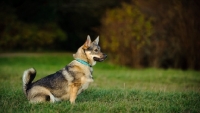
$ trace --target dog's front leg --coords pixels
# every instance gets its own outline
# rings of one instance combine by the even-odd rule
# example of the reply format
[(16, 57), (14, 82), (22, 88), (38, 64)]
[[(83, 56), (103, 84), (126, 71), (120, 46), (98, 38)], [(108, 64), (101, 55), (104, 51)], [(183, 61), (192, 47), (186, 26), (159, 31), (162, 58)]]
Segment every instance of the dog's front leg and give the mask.
[(74, 104), (77, 96), (78, 90), (79, 89), (77, 85), (73, 84), (72, 86), (71, 84), (70, 91), (70, 100), (71, 104)]

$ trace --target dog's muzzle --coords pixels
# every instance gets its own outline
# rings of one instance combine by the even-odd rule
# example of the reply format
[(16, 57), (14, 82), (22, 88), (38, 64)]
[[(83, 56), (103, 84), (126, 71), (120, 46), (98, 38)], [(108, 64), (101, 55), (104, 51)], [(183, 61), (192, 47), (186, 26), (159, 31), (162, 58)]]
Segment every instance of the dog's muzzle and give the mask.
[(100, 62), (104, 61), (107, 57), (107, 55), (105, 54), (102, 55), (104, 56), (100, 58), (96, 57), (93, 58), (94, 60)]

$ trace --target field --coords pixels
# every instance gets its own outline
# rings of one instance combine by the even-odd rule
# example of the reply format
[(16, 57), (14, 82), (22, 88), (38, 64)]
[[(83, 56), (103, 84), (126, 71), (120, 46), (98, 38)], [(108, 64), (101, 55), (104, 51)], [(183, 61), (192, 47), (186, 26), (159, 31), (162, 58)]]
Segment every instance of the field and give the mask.
[(131, 69), (124, 67), (111, 64), (108, 57), (106, 62), (97, 63), (94, 67), (93, 76), (95, 80), (88, 89), (79, 95), (74, 106), (67, 101), (59, 102), (54, 104), (48, 103), (30, 104), (25, 97), (22, 91), (22, 75), (24, 70), (33, 67), (37, 70), (37, 75), (35, 79), (36, 80), (63, 68), (66, 65), (73, 59), (71, 53), (18, 53), (10, 54), (0, 54), (0, 113), (28, 113), (26, 112), (35, 113), (64, 113), (68, 112), (93, 113), (110, 113), (155, 112), (185, 112), (200, 113), (200, 72), (191, 70), (186, 71), (170, 69), (167, 70), (151, 68), (143, 69)]

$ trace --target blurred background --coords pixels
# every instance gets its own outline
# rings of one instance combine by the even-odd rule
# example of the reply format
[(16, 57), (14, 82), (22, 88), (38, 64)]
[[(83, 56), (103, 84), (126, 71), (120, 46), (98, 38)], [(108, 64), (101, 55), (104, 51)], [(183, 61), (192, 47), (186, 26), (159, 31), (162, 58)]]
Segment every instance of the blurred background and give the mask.
[(100, 38), (100, 43), (102, 50), (109, 55), (108, 61), (121, 65), (137, 68), (153, 67), (162, 68), (191, 69), (200, 70), (200, 38), (199, 34), (200, 30), (200, 0), (127, 0), (101, 0), (97, 1), (91, 0), (0, 0), (0, 53), (11, 52), (42, 52), (46, 51), (59, 52), (75, 52), (79, 46), (83, 44), (88, 34), (94, 40), (99, 34)]

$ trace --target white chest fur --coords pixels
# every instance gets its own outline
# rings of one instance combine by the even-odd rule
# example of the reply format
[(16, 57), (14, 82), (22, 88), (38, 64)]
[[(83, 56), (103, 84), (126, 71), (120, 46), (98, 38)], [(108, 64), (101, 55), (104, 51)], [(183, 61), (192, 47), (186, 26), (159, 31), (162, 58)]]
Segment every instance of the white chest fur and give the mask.
[[(82, 91), (87, 89), (90, 83), (94, 81), (92, 76), (92, 72), (91, 74), (88, 75), (90, 76), (85, 76), (81, 78), (81, 82), (82, 84), (78, 91), (78, 94), (82, 92)], [(92, 69), (92, 68), (91, 67), (91, 69)]]

